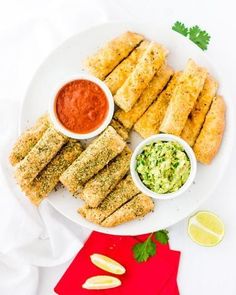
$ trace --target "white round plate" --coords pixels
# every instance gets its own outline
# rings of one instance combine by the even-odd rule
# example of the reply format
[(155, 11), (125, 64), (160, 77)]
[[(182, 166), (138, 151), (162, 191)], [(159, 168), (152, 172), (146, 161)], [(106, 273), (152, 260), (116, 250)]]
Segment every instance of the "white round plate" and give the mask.
[[(127, 30), (134, 31), (143, 34), (148, 38), (164, 44), (170, 51), (168, 59), (170, 65), (177, 70), (183, 69), (186, 63), (188, 58), (192, 58), (201, 65), (207, 67), (209, 71), (220, 81), (220, 77), (214, 70), (207, 58), (205, 53), (186, 38), (171, 30), (169, 26), (167, 27), (149, 23), (108, 23), (89, 29), (74, 36), (66, 41), (59, 47), (50, 54), (35, 74), (30, 84), (24, 100), (22, 107), (20, 123), (20, 133), (33, 124), (38, 116), (47, 111), (48, 103), (53, 86), (60, 80), (67, 76), (78, 73), (83, 69), (82, 62), (86, 57), (94, 52), (107, 41)], [(227, 165), (231, 152), (231, 147), (233, 140), (233, 124), (230, 124), (233, 120), (234, 113), (231, 110), (227, 112), (227, 126), (221, 148), (219, 152), (211, 165), (205, 166), (198, 164), (198, 169), (195, 181), (188, 191), (178, 198), (171, 200), (155, 200), (155, 211), (149, 214), (143, 219), (130, 222), (124, 224), (113, 228), (104, 228), (87, 221), (77, 213), (77, 208), (82, 205), (82, 201), (71, 196), (71, 194), (64, 189), (60, 189), (56, 192), (51, 193), (48, 200), (56, 209), (68, 218), (76, 223), (94, 230), (106, 233), (118, 235), (136, 235), (150, 232), (169, 227), (190, 215), (194, 211), (212, 194), (216, 185), (219, 181)], [(131, 147), (133, 148), (140, 142), (141, 138), (134, 132), (131, 133)], [(220, 91), (225, 92), (224, 87), (221, 87)]]

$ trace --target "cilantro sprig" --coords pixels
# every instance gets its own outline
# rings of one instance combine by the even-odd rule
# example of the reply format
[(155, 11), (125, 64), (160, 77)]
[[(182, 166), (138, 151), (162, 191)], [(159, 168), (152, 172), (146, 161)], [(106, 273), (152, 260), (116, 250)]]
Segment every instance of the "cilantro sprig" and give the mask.
[(197, 45), (203, 50), (207, 50), (208, 45), (210, 40), (210, 36), (205, 30), (201, 30), (198, 26), (193, 26), (193, 27), (189, 29), (189, 39), (195, 43)]
[(172, 30), (173, 30), (181, 34), (186, 37), (190, 37), (188, 38), (193, 42), (200, 48), (203, 50), (207, 50), (211, 38), (210, 36), (206, 31), (201, 29), (200, 27), (196, 25), (189, 28), (187, 27), (182, 23), (178, 21), (172, 26)]
[(181, 34), (182, 34), (182, 35), (187, 37), (189, 33), (189, 29), (182, 23), (178, 21), (172, 26), (172, 30), (173, 30)]
[(168, 231), (166, 230), (160, 230), (156, 232), (155, 231), (155, 236), (156, 240), (160, 242), (162, 244), (167, 244), (169, 240)]
[(147, 261), (149, 257), (154, 256), (156, 253), (156, 245), (152, 240), (152, 233), (144, 242), (138, 243), (135, 245), (133, 249), (134, 257), (138, 262), (143, 262)]
[(151, 233), (145, 241), (143, 242), (138, 243), (134, 245), (133, 250), (134, 258), (139, 262), (145, 262), (151, 257), (155, 255), (157, 250), (156, 249), (156, 244), (153, 240), (153, 234), (154, 234), (155, 240), (160, 242), (162, 244), (167, 244), (169, 239), (167, 230), (162, 230), (155, 232), (156, 233)]

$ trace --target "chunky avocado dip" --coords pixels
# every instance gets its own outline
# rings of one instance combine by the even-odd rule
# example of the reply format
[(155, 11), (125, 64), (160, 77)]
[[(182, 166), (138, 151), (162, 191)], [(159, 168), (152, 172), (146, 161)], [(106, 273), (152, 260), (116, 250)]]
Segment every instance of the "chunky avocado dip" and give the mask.
[(157, 193), (162, 194), (174, 192), (178, 190), (187, 180), (189, 176), (191, 167), (190, 161), (182, 146), (179, 143), (172, 141), (167, 142), (163, 141), (159, 141), (150, 144), (144, 147), (142, 153), (137, 156), (136, 166), (136, 170), (138, 173), (140, 178), (145, 186), (151, 190)]

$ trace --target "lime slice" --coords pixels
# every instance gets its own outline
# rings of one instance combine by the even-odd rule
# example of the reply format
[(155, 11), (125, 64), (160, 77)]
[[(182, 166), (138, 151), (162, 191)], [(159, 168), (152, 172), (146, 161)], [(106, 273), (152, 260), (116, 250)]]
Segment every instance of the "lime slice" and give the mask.
[(92, 263), (101, 269), (111, 273), (120, 275), (125, 273), (126, 270), (125, 269), (121, 264), (114, 260), (104, 255), (98, 254), (94, 254), (90, 256)]
[(199, 211), (193, 216), (189, 219), (188, 228), (188, 233), (191, 239), (198, 244), (202, 246), (214, 246), (218, 244), (223, 238), (224, 234), (224, 225), (220, 218), (215, 214), (211, 212), (205, 211)]
[(82, 286), (85, 289), (97, 290), (108, 289), (117, 287), (121, 285), (121, 281), (117, 278), (110, 276), (100, 275), (102, 276), (95, 276), (88, 279), (85, 282)]

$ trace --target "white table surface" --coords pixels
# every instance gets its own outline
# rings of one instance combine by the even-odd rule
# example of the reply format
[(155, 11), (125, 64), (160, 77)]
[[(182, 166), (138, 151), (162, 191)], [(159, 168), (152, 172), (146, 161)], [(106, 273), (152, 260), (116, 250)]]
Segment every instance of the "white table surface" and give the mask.
[[(0, 48), (0, 81), (1, 97), (9, 97), (15, 99), (15, 93), (9, 86), (12, 78), (15, 78), (15, 86), (18, 90), (20, 98), (23, 94), (31, 77), (38, 66), (51, 50), (66, 38), (75, 33), (101, 21), (112, 20), (127, 20), (164, 22), (168, 21), (170, 25), (179, 20), (191, 25), (197, 24), (206, 29), (211, 34), (212, 38), (208, 53), (217, 70), (226, 76), (232, 87), (231, 107), (235, 107), (236, 93), (234, 79), (234, 68), (236, 64), (236, 29), (234, 1), (224, 1), (204, 0), (192, 1), (188, 0), (170, 1), (140, 0), (100, 0), (95, 1), (69, 0), (43, 0), (39, 1), (29, 0), (0, 0), (0, 37), (2, 41)], [(235, 266), (236, 262), (236, 190), (235, 179), (236, 155), (232, 155), (232, 159), (224, 177), (212, 196), (200, 209), (213, 211), (223, 219), (226, 229), (225, 237), (222, 243), (213, 248), (205, 248), (192, 243), (187, 234), (187, 220), (179, 223), (169, 229), (171, 247), (182, 251), (178, 282), (181, 295), (218, 295), (222, 294), (231, 295), (236, 294)], [(42, 43), (40, 54), (34, 59), (34, 52), (27, 52), (27, 42), (35, 41), (33, 33), (25, 43), (16, 32), (20, 27), (28, 32), (27, 22), (33, 20), (37, 24), (36, 29), (40, 31), (45, 22), (55, 28), (55, 35), (45, 36), (49, 41), (45, 47)], [(47, 295), (54, 294), (53, 288), (68, 266), (70, 262), (54, 267), (40, 269), (40, 277), (38, 295)], [(12, 61), (12, 54), (18, 55), (19, 61), (16, 68)], [(83, 24), (77, 27), (76, 19), (83, 14), (84, 18)], [(57, 28), (62, 33), (57, 37)], [(15, 44), (10, 51), (9, 44)], [(74, 22), (74, 29), (70, 30)], [(53, 37), (54, 43), (50, 43)], [(41, 40), (36, 40), (40, 44)]]

